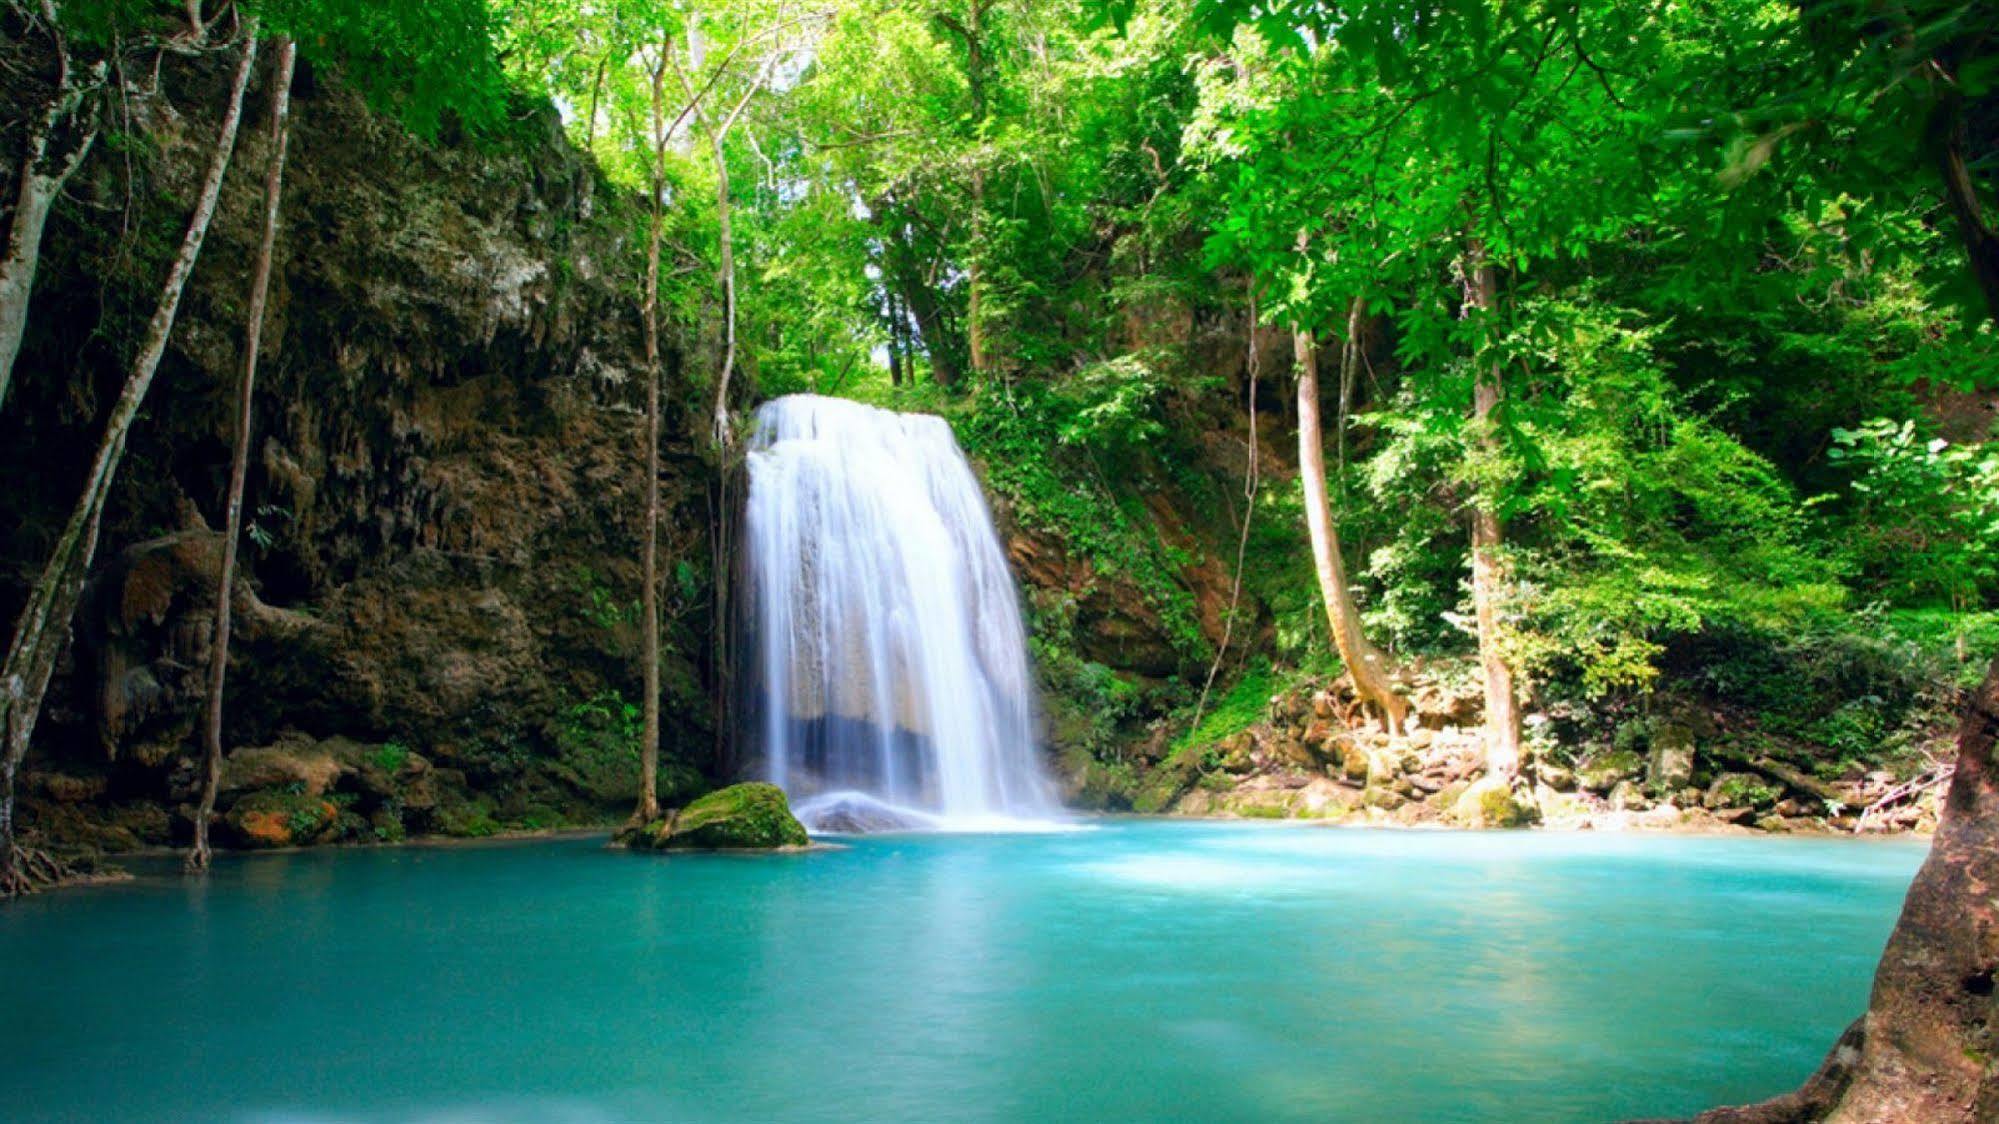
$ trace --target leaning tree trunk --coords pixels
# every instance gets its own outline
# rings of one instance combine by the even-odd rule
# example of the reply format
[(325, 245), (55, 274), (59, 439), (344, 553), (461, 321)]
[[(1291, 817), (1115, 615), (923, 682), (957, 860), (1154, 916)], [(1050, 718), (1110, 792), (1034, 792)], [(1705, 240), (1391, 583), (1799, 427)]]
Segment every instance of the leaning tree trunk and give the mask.
[(1308, 332), (1294, 328), (1297, 374), (1297, 395), (1300, 474), (1304, 485), (1306, 517), (1321, 593), (1337, 649), (1353, 680), (1360, 699), (1380, 714), (1388, 733), (1400, 734), (1406, 716), (1407, 704), (1393, 689), (1383, 655), (1366, 640), (1346, 576), (1336, 529), (1332, 523), (1328, 501), (1319, 410), (1319, 393), (1316, 346)]
[[(1521, 756), (1521, 724), (1514, 675), (1501, 645), (1500, 607), (1508, 577), (1503, 557), (1504, 529), (1492, 496), (1483, 496), (1474, 503), (1471, 518), (1472, 591), (1485, 710), (1484, 733), (1487, 778), (1510, 783), (1518, 774)], [(1479, 442), (1488, 455), (1497, 455), (1499, 443), (1493, 420), (1504, 393), (1498, 363), (1480, 367), (1475, 374), (1473, 418)], [(1467, 307), (1489, 316), (1496, 303), (1496, 276), (1481, 247), (1474, 245), (1466, 264)]]
[[(58, 40), (58, 75), (56, 92), (42, 112), (30, 121), (28, 138), (21, 160), (13, 213), (0, 266), (0, 406), (4, 406), (25, 331), (44, 230), (55, 201), (92, 146), (97, 134), (96, 116), (85, 107), (105, 78), (106, 64), (96, 63), (81, 82), (72, 73), (64, 45)], [(67, 125), (81, 118), (80, 131), (64, 145), (62, 135)], [(53, 5), (48, 5), (47, 19), (54, 20)]]
[(296, 59), (296, 44), (288, 38), (280, 41), (271, 112), (269, 165), (266, 179), (262, 239), (252, 279), (242, 371), (239, 384), (221, 560), (217, 577), (215, 618), (211, 646), (204, 734), (205, 748), (202, 789), (194, 824), (194, 841), (185, 862), (190, 871), (206, 870), (210, 862), (209, 828), (219, 788), (223, 755), (221, 732), (224, 690), (228, 665), (234, 581), (240, 539), (255, 386), (278, 222), (287, 149), (290, 94)]
[(1999, 1119), (1999, 997), (1995, 993), (1995, 973), (1999, 973), (1999, 660), (1994, 660), (1981, 687), (1966, 704), (1959, 731), (1956, 769), (1929, 855), (1912, 884), (1877, 971), (1867, 1013), (1841, 1036), (1820, 1068), (1800, 1090), (1758, 1105), (1713, 1110), (1696, 1118), (1703, 1124), (1815, 1124), (1822, 1122), (1922, 1121), (1926, 1124), (1981, 1124)]
[(719, 276), (724, 305), (725, 333), (724, 355), (717, 381), (712, 419), (713, 439), (718, 449), (729, 446), (731, 432), (728, 404), (737, 351), (737, 290), (732, 221), (731, 186), (727, 165), (724, 133), (717, 129), (711, 138), (717, 185), (717, 217), (719, 240)]
[(645, 521), (642, 552), (643, 589), (642, 593), (644, 682), (643, 728), (640, 752), (640, 793), (634, 819), (642, 824), (658, 817), (657, 777), (661, 733), (660, 626), (658, 560), (661, 383), (662, 367), (658, 314), (663, 222), (664, 164), (667, 139), (663, 88), (666, 52), (663, 46), (661, 62), (651, 75), (652, 150), (651, 193), (643, 315), (644, 344), (647, 373), (645, 475)]
[(0, 803), (0, 898), (31, 890), (25, 865), (28, 859), (15, 841), (15, 780), (27, 752), (41, 704), (66, 639), (99, 538), (103, 514), (129, 435), (168, 343), (186, 282), (198, 260), (235, 144), (245, 92), (255, 60), (257, 40), (253, 24), (238, 66), (221, 130), (195, 208), (124, 387), (113, 408), (83, 492), (47, 564), (30, 593), (0, 671)]

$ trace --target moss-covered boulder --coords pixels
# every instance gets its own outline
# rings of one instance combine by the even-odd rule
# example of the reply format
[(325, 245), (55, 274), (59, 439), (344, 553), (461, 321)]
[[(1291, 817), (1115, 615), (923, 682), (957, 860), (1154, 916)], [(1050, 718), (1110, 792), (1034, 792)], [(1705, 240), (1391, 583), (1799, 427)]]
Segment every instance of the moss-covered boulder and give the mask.
[(667, 850), (775, 849), (810, 845), (810, 837), (792, 813), (782, 791), (773, 784), (754, 782), (735, 785), (708, 794), (650, 823), (628, 827), (620, 832), (616, 840), (636, 849)]
[(1532, 826), (1540, 820), (1540, 811), (1531, 800), (1516, 792), (1504, 780), (1486, 776), (1457, 797), (1451, 808), (1450, 818), (1462, 826), (1474, 828), (1520, 828)]
[(1609, 794), (1619, 783), (1642, 775), (1646, 762), (1636, 752), (1626, 749), (1616, 749), (1594, 755), (1575, 770), (1576, 781), (1584, 790), (1599, 794)]

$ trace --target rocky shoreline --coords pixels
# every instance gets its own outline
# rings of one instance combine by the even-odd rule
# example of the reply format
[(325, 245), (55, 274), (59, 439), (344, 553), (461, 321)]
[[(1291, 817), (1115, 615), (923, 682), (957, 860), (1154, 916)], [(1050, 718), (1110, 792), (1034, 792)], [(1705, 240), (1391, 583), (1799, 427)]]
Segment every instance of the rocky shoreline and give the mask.
[(1133, 751), (1146, 770), (1130, 789), (1108, 789), (1087, 769), (1072, 780), (1077, 803), (1114, 810), (1224, 818), (1303, 819), (1333, 823), (1392, 826), (1894, 835), (1932, 833), (1950, 774), (1948, 765), (1924, 764), (1911, 777), (1860, 765), (1814, 770), (1809, 759), (1789, 760), (1781, 743), (1727, 736), (1710, 717), (1690, 710), (1667, 711), (1628, 723), (1608, 745), (1584, 746), (1554, 740), (1550, 719), (1540, 715), (1520, 779), (1503, 789), (1484, 776), (1474, 701), (1435, 689), (1416, 692), (1411, 730), (1396, 738), (1361, 720), (1343, 682), (1296, 687), (1272, 698), (1261, 721), (1203, 747), (1167, 747), (1161, 736)]

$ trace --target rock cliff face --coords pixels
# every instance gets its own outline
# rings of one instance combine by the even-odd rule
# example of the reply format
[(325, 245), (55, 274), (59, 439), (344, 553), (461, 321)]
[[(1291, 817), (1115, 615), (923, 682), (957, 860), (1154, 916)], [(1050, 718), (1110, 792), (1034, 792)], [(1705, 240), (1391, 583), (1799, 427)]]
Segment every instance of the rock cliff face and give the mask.
[[(523, 111), (520, 136), (425, 143), (369, 109), (332, 74), (302, 71), (255, 424), (225, 743), (339, 766), (275, 782), (281, 796), (334, 795), (328, 819), (371, 800), (397, 823), (350, 814), (347, 835), (572, 822), (618, 814), (636, 788), (642, 357), (628, 223), (546, 110)], [(119, 846), (168, 843), (185, 836), (215, 568), (248, 269), (255, 250), (266, 138), (246, 126), (209, 240), (118, 484), (97, 566), (26, 777), (26, 826)], [(168, 60), (158, 93), (120, 108), (132, 114), (80, 173), (49, 232), (16, 392), (0, 416), (1, 615), (9, 624), (77, 492), (139, 322), (150, 312), (169, 243), (181, 226), (223, 103), (227, 60)], [(666, 417), (667, 792), (712, 761), (710, 467), (677, 404)], [(415, 769), (457, 812), (403, 824), (398, 794), (378, 781)], [(269, 96), (267, 67), (250, 93), (256, 123)], [(669, 401), (681, 378), (678, 348), (668, 358)]]

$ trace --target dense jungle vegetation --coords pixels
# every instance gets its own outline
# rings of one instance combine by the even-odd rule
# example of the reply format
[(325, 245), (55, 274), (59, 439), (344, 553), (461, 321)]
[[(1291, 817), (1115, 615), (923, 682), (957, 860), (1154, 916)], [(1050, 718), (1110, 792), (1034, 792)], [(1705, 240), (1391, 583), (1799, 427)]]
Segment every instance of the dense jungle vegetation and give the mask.
[[(707, 361), (667, 394), (712, 399), (718, 445), (751, 399), (805, 390), (946, 414), (1018, 521), (1140, 591), (1171, 637), (1179, 675), (1132, 676), (1076, 652), (1072, 604), (1036, 594), (1037, 649), (1063, 731), (1115, 765), (1121, 719), (1167, 714), (1179, 752), (1196, 751), (1258, 717), (1273, 689), (1347, 667), (1360, 698), (1396, 726), (1411, 667), (1479, 681), (1489, 759), (1510, 773), (1524, 740), (1605, 739), (1660, 691), (1689, 693), (1815, 748), (1823, 772), (1896, 758), (1913, 771), (1924, 727), (1999, 645), (1999, 456), (1989, 444), (1999, 346), (1993, 334), (1994, 13), (1988, 4), (1712, 3), (747, 3), (500, 5), (490, 13), (500, 63), (513, 87), (549, 92), (617, 186), (665, 201), (661, 305), (711, 338)], [(1184, 576), (1205, 549), (1231, 574), (1221, 628)], [(1164, 535), (1149, 501), (1165, 491), (1208, 534)]]
[[(1355, 700), (1390, 733), (1408, 724), (1412, 683), (1471, 684), (1490, 775), (1504, 789), (1528, 762), (1611, 741), (1667, 694), (1808, 748), (1824, 773), (1884, 764), (1918, 776), (1943, 712), (1999, 645), (1999, 450), (1992, 443), (1999, 298), (1999, 98), (1994, 6), (1978, 2), (1312, 0), (446, 0), (418, 5), (309, 0), (162, 5), (135, 0), (9, 3), (9, 34), (45, 45), (45, 68), (9, 77), (17, 185), (0, 279), (0, 411), (28, 323), (42, 231), (78, 167), (149, 158), (120, 115), (184, 57), (226, 56), (236, 73), (214, 158), (186, 231), (139, 232), (165, 277), (153, 312), (104, 335), (130, 375), (100, 410), (106, 433), (70, 522), (23, 567), (6, 667), (7, 805), (93, 559), (128, 431), (146, 422), (147, 396), (240, 130), (266, 130), (268, 230), (281, 206), (285, 107), (244, 105), (260, 44), (288, 88), (336, 73), (417, 138), (499, 154), (530, 144), (552, 102), (571, 141), (596, 162), (583, 212), (616, 252), (584, 265), (614, 278), (644, 336), (647, 429), (631, 464), (649, 490), (638, 590), (592, 591), (621, 620), (628, 592), (646, 631), (643, 700), (610, 700), (641, 747), (642, 806), (653, 809), (661, 726), (660, 590), (727, 573), (695, 549), (660, 557), (661, 421), (694, 412), (713, 471), (729, 473), (755, 401), (806, 390), (945, 415), (1021, 531), (1050, 538), (1095, 581), (1129, 585), (1171, 649), (1134, 670), (1080, 649), (1073, 588), (1028, 591), (1057, 739), (1116, 787), (1138, 737), (1195, 757), (1259, 717), (1272, 694), (1345, 671)], [(257, 347), (246, 358), (226, 543), (269, 535), (242, 483)], [(217, 626), (205, 768), (218, 770), (228, 613)], [(252, 277), (246, 322), (261, 325), (264, 283)]]

